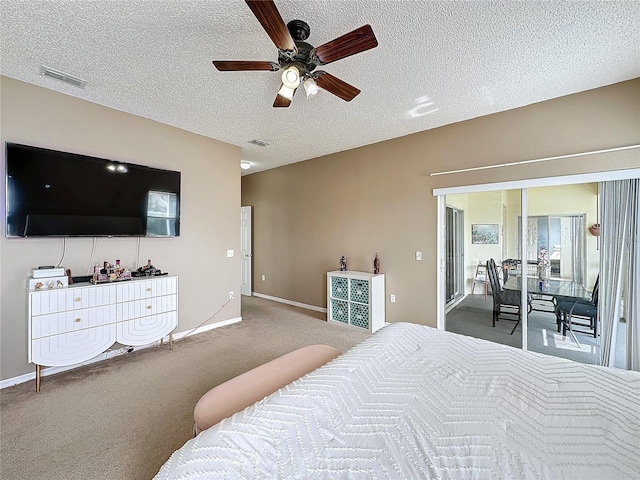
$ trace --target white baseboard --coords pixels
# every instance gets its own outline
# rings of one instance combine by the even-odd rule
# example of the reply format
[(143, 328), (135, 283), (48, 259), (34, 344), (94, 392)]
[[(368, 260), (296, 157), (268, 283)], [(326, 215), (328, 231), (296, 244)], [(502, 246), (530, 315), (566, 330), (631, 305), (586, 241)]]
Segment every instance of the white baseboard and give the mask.
[(275, 301), (278, 302), (283, 303), (294, 306), (324, 313), (328, 312), (326, 308), (316, 306), (302, 303), (280, 298), (258, 293), (253, 291), (252, 295), (257, 297)]
[[(82, 363), (67, 366), (42, 368), (41, 372), (41, 377), (52, 375), (112, 358), (128, 353), (129, 348), (135, 351), (158, 346), (158, 341), (147, 345), (132, 347), (125, 346), (121, 348), (113, 350), (108, 350)], [(226, 320), (199, 327), (191, 331), (189, 330), (173, 334), (174, 341), (178, 340), (185, 337), (201, 333), (235, 323), (240, 322), (243, 317), (238, 317)], [(0, 381), (0, 390), (15, 385), (27, 382), (35, 379), (35, 371), (33, 372), (21, 375)], [(164, 336), (163, 341), (168, 342), (170, 336)]]
[(446, 306), (445, 310), (445, 314), (447, 313), (454, 308), (464, 300), (470, 294), (465, 294), (463, 295), (454, 301), (450, 304)]

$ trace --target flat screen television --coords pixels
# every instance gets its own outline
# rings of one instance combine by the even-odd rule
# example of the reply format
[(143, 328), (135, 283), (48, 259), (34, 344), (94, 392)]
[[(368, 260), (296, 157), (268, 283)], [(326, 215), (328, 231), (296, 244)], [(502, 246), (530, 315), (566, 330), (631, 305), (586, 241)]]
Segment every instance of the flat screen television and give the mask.
[(89, 236), (132, 236), (167, 237), (180, 236), (180, 172), (164, 170), (77, 154), (56, 151), (12, 143), (6, 143), (6, 237)]

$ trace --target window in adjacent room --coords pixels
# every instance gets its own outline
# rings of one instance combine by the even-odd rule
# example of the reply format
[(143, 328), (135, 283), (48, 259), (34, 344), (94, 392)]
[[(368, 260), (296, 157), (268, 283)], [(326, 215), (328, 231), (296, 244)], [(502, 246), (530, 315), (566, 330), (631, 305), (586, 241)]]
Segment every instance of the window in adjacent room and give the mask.
[(152, 236), (173, 236), (176, 234), (177, 212), (177, 194), (164, 192), (148, 191), (147, 216), (147, 227), (146, 234)]

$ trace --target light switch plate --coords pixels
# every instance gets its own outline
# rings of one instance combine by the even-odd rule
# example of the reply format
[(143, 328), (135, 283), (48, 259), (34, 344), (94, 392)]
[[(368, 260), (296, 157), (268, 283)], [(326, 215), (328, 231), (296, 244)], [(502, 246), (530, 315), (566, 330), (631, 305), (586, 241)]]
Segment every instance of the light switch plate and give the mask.
[(395, 303), (396, 302), (396, 298), (395, 294), (391, 294), (390, 297), (390, 301), (391, 303)]
[(421, 261), (422, 259), (422, 252), (417, 251), (415, 254), (416, 260)]
[(234, 250), (230, 249), (231, 250), (227, 250), (227, 257), (234, 257)]

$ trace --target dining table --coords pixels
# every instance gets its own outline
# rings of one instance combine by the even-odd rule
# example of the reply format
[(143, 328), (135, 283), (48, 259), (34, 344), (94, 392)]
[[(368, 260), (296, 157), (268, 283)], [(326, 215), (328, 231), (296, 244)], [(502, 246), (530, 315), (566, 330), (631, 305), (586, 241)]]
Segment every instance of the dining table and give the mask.
[[(581, 283), (574, 281), (558, 279), (550, 279), (544, 280), (534, 277), (526, 277), (527, 287), (527, 292), (532, 295), (533, 300), (541, 301), (542, 305), (531, 303), (531, 310), (541, 312), (554, 314), (558, 331), (560, 327), (560, 319), (556, 313), (555, 309), (558, 302), (564, 298), (583, 298), (591, 301), (591, 294)], [(522, 276), (510, 276), (503, 286), (504, 289), (522, 291)], [(579, 348), (580, 344), (573, 331), (570, 328), (568, 331)]]
[[(534, 277), (526, 277), (527, 292), (532, 295), (534, 300), (538, 300), (551, 303), (551, 307), (547, 308), (543, 307), (532, 306), (532, 310), (549, 313), (555, 313), (555, 309), (558, 299), (567, 298), (583, 298), (589, 300), (591, 299), (591, 293), (580, 283), (575, 281), (559, 279), (549, 279), (544, 281)], [(503, 289), (522, 291), (522, 276), (510, 276), (505, 283)]]

